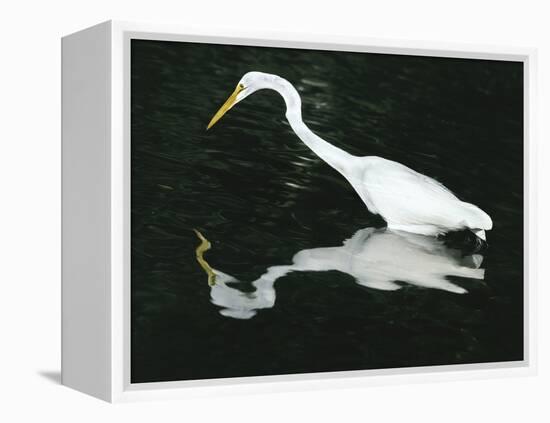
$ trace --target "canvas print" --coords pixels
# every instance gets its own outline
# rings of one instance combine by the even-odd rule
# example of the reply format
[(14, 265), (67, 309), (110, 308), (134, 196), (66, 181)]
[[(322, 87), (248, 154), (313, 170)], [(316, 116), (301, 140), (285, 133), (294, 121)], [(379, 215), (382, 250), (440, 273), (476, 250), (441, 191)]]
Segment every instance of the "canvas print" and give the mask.
[(523, 66), (521, 62), (193, 43), (133, 39), (131, 45), (131, 382), (135, 383), (517, 361), (524, 359), (523, 258)]

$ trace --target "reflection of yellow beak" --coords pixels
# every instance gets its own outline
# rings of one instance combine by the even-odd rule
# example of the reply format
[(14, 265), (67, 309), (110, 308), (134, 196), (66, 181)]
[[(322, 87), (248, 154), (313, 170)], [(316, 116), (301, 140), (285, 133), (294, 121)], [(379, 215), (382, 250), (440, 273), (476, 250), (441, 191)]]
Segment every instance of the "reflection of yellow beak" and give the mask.
[(230, 96), (213, 117), (207, 126), (207, 130), (211, 128), (222, 116), (236, 104), (237, 95), (245, 88), (242, 84), (239, 84), (234, 91)]

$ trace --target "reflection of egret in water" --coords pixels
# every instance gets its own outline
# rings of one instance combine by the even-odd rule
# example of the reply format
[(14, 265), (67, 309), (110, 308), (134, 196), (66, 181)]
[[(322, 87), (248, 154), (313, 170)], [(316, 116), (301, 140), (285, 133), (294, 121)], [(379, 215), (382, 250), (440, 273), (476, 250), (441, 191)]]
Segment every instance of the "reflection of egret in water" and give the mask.
[(467, 293), (465, 289), (447, 279), (451, 276), (484, 280), (484, 269), (479, 268), (483, 260), (483, 256), (479, 254), (463, 256), (460, 250), (447, 247), (442, 240), (432, 237), (384, 229), (366, 228), (356, 232), (351, 238), (344, 241), (343, 246), (306, 249), (295, 254), (290, 265), (270, 266), (265, 273), (251, 284), (256, 290), (252, 292), (243, 292), (229, 285), (239, 281), (229, 275), (214, 269), (215, 277), (215, 284), (211, 285), (211, 299), (213, 303), (224, 308), (219, 312), (225, 316), (246, 319), (253, 317), (259, 309), (273, 308), (276, 298), (275, 281), (291, 272), (308, 271), (338, 271), (351, 275), (357, 284), (374, 289), (390, 291), (399, 289), (406, 284), (443, 290), (459, 294)]

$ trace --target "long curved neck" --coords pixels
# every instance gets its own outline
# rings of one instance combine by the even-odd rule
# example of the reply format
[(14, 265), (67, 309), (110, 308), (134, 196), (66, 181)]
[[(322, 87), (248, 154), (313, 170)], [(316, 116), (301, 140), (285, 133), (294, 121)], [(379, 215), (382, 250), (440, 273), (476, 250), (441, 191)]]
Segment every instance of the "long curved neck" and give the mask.
[(310, 130), (302, 120), (301, 109), (301, 99), (296, 89), (289, 82), (282, 78), (278, 77), (274, 82), (271, 88), (278, 92), (284, 99), (286, 106), (286, 117), (293, 130), (300, 139), (305, 144), (324, 161), (342, 174), (346, 174), (355, 157), (343, 150), (331, 144), (315, 134)]

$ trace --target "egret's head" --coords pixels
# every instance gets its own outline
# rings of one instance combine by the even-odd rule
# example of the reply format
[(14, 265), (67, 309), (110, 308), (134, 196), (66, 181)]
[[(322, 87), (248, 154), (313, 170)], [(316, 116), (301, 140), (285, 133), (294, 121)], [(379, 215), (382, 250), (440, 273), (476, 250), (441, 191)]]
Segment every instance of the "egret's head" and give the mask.
[(271, 87), (276, 76), (260, 72), (247, 72), (241, 79), (233, 92), (213, 117), (207, 126), (207, 130), (211, 128), (223, 115), (235, 105), (251, 94), (261, 89), (269, 88)]

